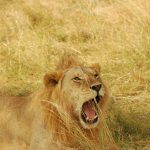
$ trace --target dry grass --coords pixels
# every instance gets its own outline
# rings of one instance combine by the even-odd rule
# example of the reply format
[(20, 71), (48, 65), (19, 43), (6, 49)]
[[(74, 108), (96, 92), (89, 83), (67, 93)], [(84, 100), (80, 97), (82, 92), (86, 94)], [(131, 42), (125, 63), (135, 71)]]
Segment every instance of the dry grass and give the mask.
[(108, 122), (115, 138), (117, 142), (121, 145), (122, 149), (138, 149), (136, 148), (143, 149), (149, 147), (150, 135), (150, 77), (150, 0), (100, 0), (57, 0), (53, 1), (47, 0), (0, 0), (0, 75), (0, 91), (1, 95), (24, 95), (36, 90), (41, 85), (43, 74), (53, 68), (63, 50), (74, 51), (78, 51), (82, 52), (84, 58), (90, 63), (96, 61), (100, 63), (102, 67), (102, 76), (109, 86), (111, 91), (114, 102), (112, 106), (110, 116)]

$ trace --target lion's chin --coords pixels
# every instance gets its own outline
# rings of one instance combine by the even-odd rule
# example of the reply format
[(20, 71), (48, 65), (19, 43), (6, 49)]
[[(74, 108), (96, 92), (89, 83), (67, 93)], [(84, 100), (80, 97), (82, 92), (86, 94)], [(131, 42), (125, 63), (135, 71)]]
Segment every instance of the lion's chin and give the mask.
[(81, 110), (80, 116), (80, 120), (81, 124), (83, 127), (84, 128), (88, 129), (95, 128), (98, 124), (100, 119), (99, 119), (100, 117), (98, 112), (98, 108), (96, 100), (92, 99), (90, 100), (89, 100), (83, 103)]

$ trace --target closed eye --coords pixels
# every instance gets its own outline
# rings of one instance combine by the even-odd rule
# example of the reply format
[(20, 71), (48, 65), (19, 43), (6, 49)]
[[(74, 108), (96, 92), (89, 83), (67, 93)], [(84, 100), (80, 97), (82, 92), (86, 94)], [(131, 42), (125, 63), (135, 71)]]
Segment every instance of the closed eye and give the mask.
[(74, 77), (72, 80), (78, 81), (83, 80), (79, 77)]

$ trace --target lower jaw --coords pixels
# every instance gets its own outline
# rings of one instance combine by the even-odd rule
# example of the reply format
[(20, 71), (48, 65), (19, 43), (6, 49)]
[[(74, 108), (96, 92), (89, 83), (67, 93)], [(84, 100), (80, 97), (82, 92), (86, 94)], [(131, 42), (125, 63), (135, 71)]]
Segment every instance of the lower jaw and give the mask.
[(88, 120), (84, 118), (85, 117), (81, 115), (81, 117), (83, 121), (85, 124), (90, 124), (88, 125), (94, 124), (98, 121), (98, 117), (96, 115), (96, 118), (92, 120)]
[(99, 119), (94, 123), (88, 123), (83, 121), (85, 120), (82, 120), (82, 117), (80, 121), (82, 126), (84, 129), (92, 129), (97, 127), (99, 123)]

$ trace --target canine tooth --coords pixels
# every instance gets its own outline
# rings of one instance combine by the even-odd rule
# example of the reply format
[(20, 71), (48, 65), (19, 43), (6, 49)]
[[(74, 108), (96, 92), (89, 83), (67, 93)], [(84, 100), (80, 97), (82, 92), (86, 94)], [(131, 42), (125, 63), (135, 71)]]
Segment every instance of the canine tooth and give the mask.
[(95, 119), (99, 116), (95, 115), (94, 119)]
[(88, 116), (86, 116), (86, 120), (89, 120)]

